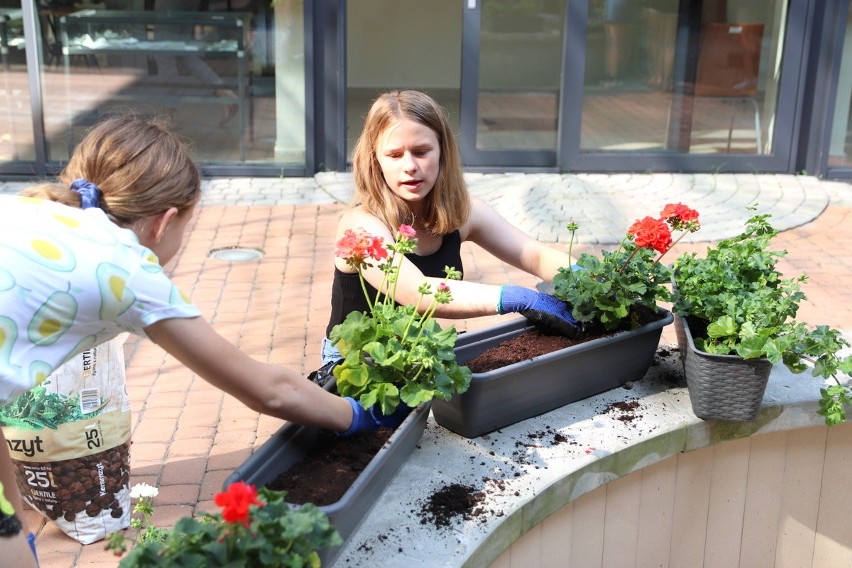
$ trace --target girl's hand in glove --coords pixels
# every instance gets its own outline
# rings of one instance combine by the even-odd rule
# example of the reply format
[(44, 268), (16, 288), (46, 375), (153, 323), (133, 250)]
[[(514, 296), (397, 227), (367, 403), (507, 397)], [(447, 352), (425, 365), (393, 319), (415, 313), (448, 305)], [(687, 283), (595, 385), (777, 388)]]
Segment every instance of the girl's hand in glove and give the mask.
[(498, 308), (498, 314), (519, 313), (528, 319), (539, 331), (551, 335), (561, 335), (573, 338), (578, 337), (582, 331), (582, 325), (572, 316), (570, 307), (567, 303), (552, 296), (535, 290), (517, 286), (502, 286)]

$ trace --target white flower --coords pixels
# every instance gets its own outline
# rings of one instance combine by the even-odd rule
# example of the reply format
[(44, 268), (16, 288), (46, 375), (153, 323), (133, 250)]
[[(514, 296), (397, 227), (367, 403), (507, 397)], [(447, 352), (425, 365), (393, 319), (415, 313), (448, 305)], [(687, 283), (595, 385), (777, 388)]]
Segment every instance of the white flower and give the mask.
[(157, 496), (159, 491), (156, 487), (151, 486), (146, 483), (138, 483), (132, 487), (130, 493), (130, 497), (134, 499), (148, 498), (152, 498)]

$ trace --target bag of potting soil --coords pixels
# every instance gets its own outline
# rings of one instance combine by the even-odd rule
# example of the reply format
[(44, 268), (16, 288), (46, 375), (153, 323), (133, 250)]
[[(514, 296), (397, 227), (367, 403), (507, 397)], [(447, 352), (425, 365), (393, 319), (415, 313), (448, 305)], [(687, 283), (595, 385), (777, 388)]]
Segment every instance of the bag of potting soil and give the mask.
[(130, 525), (129, 460), (131, 413), (126, 391), (123, 346), (125, 335), (81, 353), (58, 368), (41, 383), (0, 409), (0, 421), (16, 471), (16, 481), (22, 497), (35, 509), (54, 522), (68, 535), (86, 545)]

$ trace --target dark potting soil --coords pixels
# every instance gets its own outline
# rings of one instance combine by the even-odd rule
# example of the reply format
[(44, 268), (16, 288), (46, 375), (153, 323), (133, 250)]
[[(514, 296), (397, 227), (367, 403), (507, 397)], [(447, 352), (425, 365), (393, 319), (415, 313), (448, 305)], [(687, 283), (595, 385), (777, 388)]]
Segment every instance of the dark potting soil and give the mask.
[[(615, 333), (605, 331), (601, 327), (587, 324), (585, 333), (581, 337), (573, 339), (562, 336), (555, 336), (547, 335), (536, 330), (527, 330), (492, 347), (464, 364), (474, 373), (481, 373), (497, 369), (549, 353), (586, 342)], [(640, 326), (661, 319), (662, 314), (648, 310), (635, 311)]]
[(479, 505), (485, 500), (485, 492), (478, 490), (471, 486), (455, 483), (443, 486), (432, 493), (423, 505), (420, 512), (421, 524), (433, 524), (437, 527), (449, 527), (455, 518), (469, 519), (485, 512)]
[(313, 503), (318, 506), (328, 505), (339, 501), (352, 484), (394, 432), (394, 429), (382, 428), (373, 432), (361, 432), (349, 437), (340, 437), (330, 431), (321, 431), (312, 449), (301, 462), (296, 463), (267, 485), (269, 489), (287, 492), (286, 501), (293, 504)]
[(576, 340), (561, 336), (550, 336), (535, 330), (527, 330), (490, 348), (464, 364), (474, 373), (481, 373), (497, 369), (542, 355), (556, 351), (578, 344), (582, 340)]

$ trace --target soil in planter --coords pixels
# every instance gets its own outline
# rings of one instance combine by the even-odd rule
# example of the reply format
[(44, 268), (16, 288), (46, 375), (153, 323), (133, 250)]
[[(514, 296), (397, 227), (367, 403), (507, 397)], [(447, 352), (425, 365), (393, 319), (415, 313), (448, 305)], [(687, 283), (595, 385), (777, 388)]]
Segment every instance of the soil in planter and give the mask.
[[(485, 351), (478, 356), (464, 363), (474, 373), (481, 373), (501, 368), (516, 363), (559, 350), (613, 334), (615, 332), (607, 332), (598, 326), (587, 324), (586, 332), (580, 338), (572, 339), (562, 336), (547, 335), (536, 330), (525, 331)], [(645, 309), (639, 310), (634, 309), (640, 325), (645, 325), (661, 318), (663, 314)]]
[(692, 316), (687, 316), (686, 320), (689, 327), (690, 333), (693, 339), (698, 338), (707, 338), (707, 329), (709, 322), (703, 319)]
[(383, 428), (372, 432), (360, 432), (352, 436), (343, 438), (329, 431), (321, 431), (311, 450), (302, 461), (295, 464), (265, 486), (269, 489), (287, 492), (286, 501), (292, 504), (312, 503), (318, 506), (329, 505), (340, 500), (355, 480), (392, 435), (395, 430), (388, 428)]

